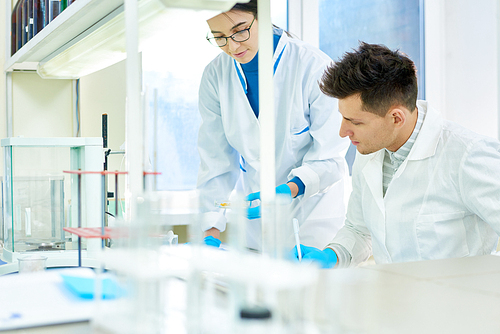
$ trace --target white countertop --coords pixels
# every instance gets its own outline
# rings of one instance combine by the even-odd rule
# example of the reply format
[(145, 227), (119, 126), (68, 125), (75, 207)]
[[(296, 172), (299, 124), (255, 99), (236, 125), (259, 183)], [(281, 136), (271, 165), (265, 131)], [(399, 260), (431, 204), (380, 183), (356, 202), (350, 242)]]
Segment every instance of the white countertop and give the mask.
[(368, 266), (359, 268), (323, 271), (320, 286), (326, 287), (324, 296), (329, 299), (323, 309), (329, 310), (330, 319), (325, 321), (331, 328), (337, 328), (339, 333), (361, 332), (366, 333), (455, 333), (500, 333), (500, 257), (489, 255), (474, 257)]
[[(322, 270), (318, 286), (315, 307), (317, 321), (324, 333), (406, 333), (482, 333), (500, 333), (500, 257), (492, 255), (478, 257), (368, 266), (351, 269)], [(8, 331), (4, 333), (84, 333), (92, 331), (89, 322)], [(26, 281), (14, 280), (15, 275), (0, 277), (2, 288), (1, 296), (12, 298), (21, 294), (20, 289), (26, 286)], [(1, 298), (3, 306), (13, 304), (8, 300)], [(53, 271), (49, 270), (44, 275), (53, 275)], [(6, 294), (6, 289), (17, 291)]]

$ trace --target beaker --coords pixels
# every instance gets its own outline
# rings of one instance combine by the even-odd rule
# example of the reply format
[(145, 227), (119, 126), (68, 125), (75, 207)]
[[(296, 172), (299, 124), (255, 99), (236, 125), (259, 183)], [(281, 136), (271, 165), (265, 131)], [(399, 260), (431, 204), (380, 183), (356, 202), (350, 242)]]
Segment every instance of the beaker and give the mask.
[(18, 271), (20, 272), (18, 273), (26, 273), (33, 272), (42, 271), (46, 269), (46, 262), (47, 258), (46, 256), (36, 255), (28, 255), (30, 256), (26, 256), (18, 258), (19, 267)]

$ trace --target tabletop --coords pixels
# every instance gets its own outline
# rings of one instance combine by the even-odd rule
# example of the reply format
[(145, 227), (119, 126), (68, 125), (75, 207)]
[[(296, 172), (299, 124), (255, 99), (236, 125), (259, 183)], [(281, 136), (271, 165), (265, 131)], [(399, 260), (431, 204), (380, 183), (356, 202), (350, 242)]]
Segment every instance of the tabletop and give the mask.
[[(321, 270), (315, 296), (315, 318), (321, 333), (411, 333), (500, 333), (500, 257), (493, 255), (451, 259), (366, 266), (349, 269)], [(7, 330), (5, 333), (34, 333), (38, 334), (77, 333), (92, 333), (90, 306), (80, 307), (83, 313), (75, 323)], [(14, 280), (12, 275), (0, 277), (0, 283), (3, 287), (3, 295), (11, 299), (21, 296), (23, 287), (26, 291), (28, 276), (23, 280)], [(39, 279), (40, 284), (48, 284), (49, 278)], [(15, 305), (2, 297), (3, 305)], [(5, 295), (6, 283), (12, 292)], [(50, 270), (41, 275), (47, 277), (51, 275)], [(4, 317), (8, 309), (2, 306)], [(2, 323), (0, 318), (0, 332)], [(33, 279), (39, 276), (33, 275)]]

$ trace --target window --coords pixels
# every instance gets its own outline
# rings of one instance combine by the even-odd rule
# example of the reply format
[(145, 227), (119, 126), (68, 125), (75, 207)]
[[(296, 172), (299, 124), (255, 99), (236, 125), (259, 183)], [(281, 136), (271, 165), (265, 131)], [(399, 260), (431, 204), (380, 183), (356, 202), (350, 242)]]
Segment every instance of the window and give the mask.
[[(320, 49), (326, 53), (335, 61), (345, 53), (358, 47), (360, 41), (375, 44), (383, 44), (392, 49), (398, 49), (409, 56), (415, 64), (417, 69), (419, 92), (419, 99), (425, 99), (424, 74), (424, 43), (423, 0), (379, 0), (375, 1), (371, 0), (346, 1), (342, 0), (319, 0), (319, 41)], [(351, 171), (355, 153), (355, 147), (351, 145), (346, 156)]]
[(190, 190), (196, 187), (197, 174), (199, 165), (199, 158), (197, 148), (197, 136), (201, 120), (198, 111), (198, 89), (203, 71), (205, 66), (221, 51), (208, 43), (205, 38), (208, 28), (207, 23), (203, 19), (197, 20), (195, 16), (189, 23), (182, 27), (182, 33), (178, 32), (180, 36), (172, 35), (166, 36), (163, 41), (154, 41), (146, 46), (142, 53), (143, 75), (143, 85), (146, 93), (145, 97), (149, 116), (146, 122), (148, 128), (146, 138), (152, 169), (162, 174), (157, 176), (156, 190)]
[(383, 44), (392, 49), (398, 49), (409, 56), (415, 63), (418, 71), (419, 99), (424, 99), (424, 44), (423, 35), (424, 31), (423, 20), (423, 0), (380, 0), (376, 1), (370, 0), (347, 1), (341, 0), (320, 0), (319, 6), (320, 24), (320, 48), (334, 60), (338, 59), (346, 52), (358, 47), (360, 41), (376, 44)]
[[(143, 72), (143, 85), (146, 92), (145, 98), (149, 116), (147, 122), (146, 138), (152, 169), (161, 173), (157, 178), (156, 190), (190, 190), (196, 187), (199, 159), (197, 147), (197, 141), (200, 119), (198, 108), (198, 90), (202, 74), (205, 67), (221, 50), (208, 43), (205, 38), (209, 28), (205, 21), (208, 17), (200, 18), (191, 14), (184, 19), (190, 22), (179, 27), (179, 31), (175, 31), (163, 37), (161, 41), (156, 40), (151, 42), (143, 48), (142, 56)], [(286, 0), (272, 0), (272, 8), (273, 22), (281, 27), (286, 29)]]

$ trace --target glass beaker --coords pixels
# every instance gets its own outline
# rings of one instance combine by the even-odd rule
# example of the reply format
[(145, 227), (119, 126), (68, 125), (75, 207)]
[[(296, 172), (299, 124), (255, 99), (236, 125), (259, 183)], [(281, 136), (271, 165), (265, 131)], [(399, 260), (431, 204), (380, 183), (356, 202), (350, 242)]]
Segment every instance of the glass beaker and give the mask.
[(33, 272), (42, 271), (46, 269), (46, 262), (47, 258), (46, 256), (38, 255), (28, 255), (30, 256), (26, 256), (18, 258), (19, 267), (18, 272), (21, 273), (26, 273)]

